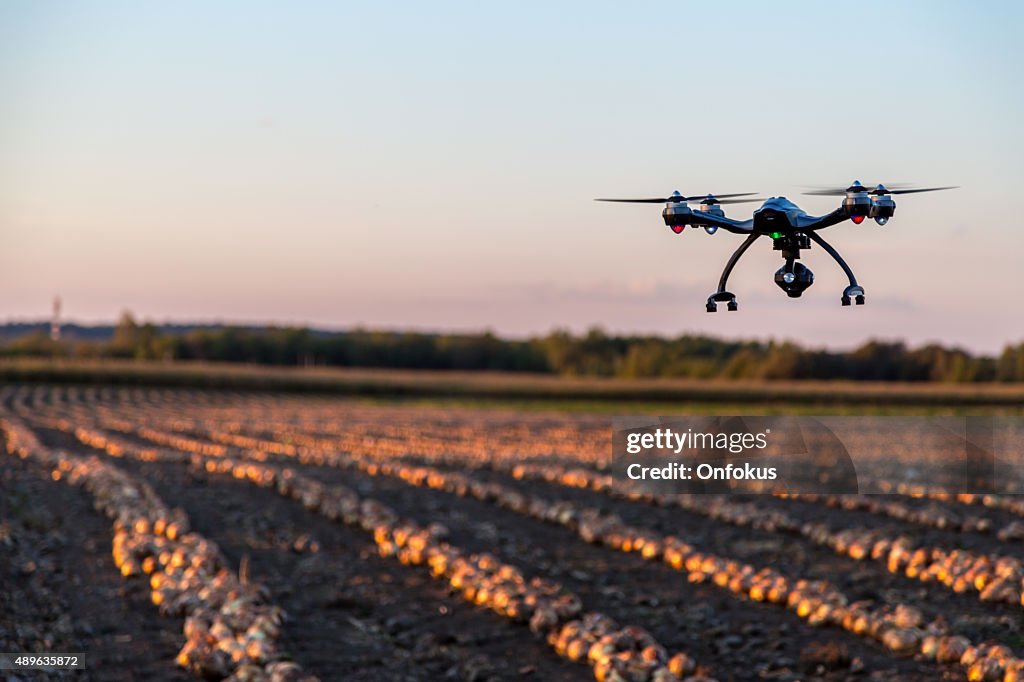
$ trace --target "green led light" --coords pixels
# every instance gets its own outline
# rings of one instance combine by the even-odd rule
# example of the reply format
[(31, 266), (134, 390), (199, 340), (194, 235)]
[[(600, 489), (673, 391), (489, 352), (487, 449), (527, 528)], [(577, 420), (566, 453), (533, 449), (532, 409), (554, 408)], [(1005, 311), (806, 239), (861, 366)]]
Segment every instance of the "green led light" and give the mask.
[(769, 236), (774, 240), (779, 239), (783, 236), (781, 232), (771, 232)]

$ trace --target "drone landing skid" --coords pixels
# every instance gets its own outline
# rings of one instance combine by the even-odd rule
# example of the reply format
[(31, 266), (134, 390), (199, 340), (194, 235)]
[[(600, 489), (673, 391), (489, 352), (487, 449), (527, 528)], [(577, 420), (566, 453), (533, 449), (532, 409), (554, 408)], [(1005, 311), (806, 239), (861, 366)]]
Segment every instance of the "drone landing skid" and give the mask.
[(863, 288), (858, 285), (852, 285), (845, 288), (841, 300), (843, 306), (851, 306), (851, 298), (858, 305), (864, 305), (865, 301), (865, 293)]
[(739, 310), (735, 295), (727, 291), (718, 291), (710, 296), (707, 300), (706, 308), (708, 312), (717, 312), (717, 303), (723, 301), (727, 302), (727, 311), (734, 311)]
[(708, 312), (717, 312), (717, 302), (726, 301), (728, 311), (735, 311), (739, 309), (734, 295), (726, 290), (727, 281), (735, 265), (741, 257), (760, 236), (758, 233), (752, 233), (747, 238), (734, 252), (731, 256), (724, 269), (719, 281), (718, 290), (708, 298), (706, 308)]

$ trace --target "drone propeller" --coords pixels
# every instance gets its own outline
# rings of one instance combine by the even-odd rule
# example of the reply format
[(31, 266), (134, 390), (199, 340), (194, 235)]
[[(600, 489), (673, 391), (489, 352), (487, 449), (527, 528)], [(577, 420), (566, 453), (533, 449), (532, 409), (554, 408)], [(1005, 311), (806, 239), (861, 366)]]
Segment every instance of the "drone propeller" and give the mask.
[[(599, 198), (594, 201), (633, 203), (665, 203), (713, 199), (717, 197), (724, 198), (750, 196), (757, 193), (739, 193), (712, 195), (710, 194), (704, 195), (684, 196), (677, 191), (667, 198), (616, 199), (610, 198)], [(719, 202), (722, 203), (735, 203), (733, 202)]]
[(817, 189), (802, 193), (806, 195), (829, 196), (844, 196), (849, 193), (856, 193), (863, 192), (878, 196), (889, 195), (895, 195), (955, 189), (957, 186), (950, 186), (926, 188), (908, 188), (902, 184), (894, 184), (889, 188), (881, 184), (870, 190), (858, 181), (854, 181), (850, 186), (843, 188), (838, 187)]
[(877, 196), (890, 195), (896, 195), (916, 193), (947, 190), (956, 188), (959, 186), (950, 186), (926, 188), (920, 188), (898, 189), (893, 190), (886, 188), (884, 185), (880, 184), (874, 189), (870, 193)]
[[(713, 195), (709, 195), (700, 202), (701, 205), (715, 205), (734, 204), (760, 202), (766, 201), (764, 198), (734, 199), (729, 199), (721, 200), (717, 197)], [(721, 195), (725, 197), (730, 195)]]

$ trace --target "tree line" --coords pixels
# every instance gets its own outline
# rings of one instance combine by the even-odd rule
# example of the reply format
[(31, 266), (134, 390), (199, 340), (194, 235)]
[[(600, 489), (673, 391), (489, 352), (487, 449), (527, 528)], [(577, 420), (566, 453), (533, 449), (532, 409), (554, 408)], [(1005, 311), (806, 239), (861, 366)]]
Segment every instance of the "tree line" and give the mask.
[(131, 358), (143, 360), (192, 360), (273, 365), (533, 372), (568, 375), (637, 378), (674, 377), (709, 379), (758, 379), (769, 380), (832, 379), (888, 381), (979, 382), (1024, 382), (1024, 343), (1007, 346), (997, 358), (933, 344), (911, 349), (901, 342), (870, 341), (849, 352), (805, 348), (792, 342), (731, 341), (696, 335), (673, 337), (611, 335), (595, 327), (583, 335), (562, 331), (523, 340), (502, 339), (489, 332), (474, 334), (441, 334), (357, 330), (328, 332), (296, 327), (210, 327), (170, 331), (149, 323), (140, 323), (126, 312), (108, 337), (53, 340), (40, 329), (0, 342), (0, 354), (7, 356), (55, 356), (73, 358)]

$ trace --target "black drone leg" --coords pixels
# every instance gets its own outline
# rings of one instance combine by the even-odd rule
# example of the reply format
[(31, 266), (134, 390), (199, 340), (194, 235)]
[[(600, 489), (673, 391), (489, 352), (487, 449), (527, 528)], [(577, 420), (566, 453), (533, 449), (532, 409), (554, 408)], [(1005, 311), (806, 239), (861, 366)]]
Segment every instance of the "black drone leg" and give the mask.
[(808, 231), (807, 234), (810, 239), (819, 245), (836, 260), (847, 276), (850, 283), (844, 290), (841, 300), (842, 306), (849, 306), (851, 303), (851, 296), (858, 306), (865, 304), (865, 293), (863, 288), (858, 284), (854, 275), (851, 269), (837, 251), (814, 231)]
[(752, 232), (747, 238), (734, 252), (727, 263), (723, 272), (720, 278), (718, 290), (708, 298), (706, 308), (708, 312), (717, 312), (717, 302), (723, 301), (727, 301), (727, 309), (730, 311), (736, 311), (738, 307), (735, 296), (726, 290), (726, 286), (729, 275), (740, 258), (750, 246), (760, 235)]

